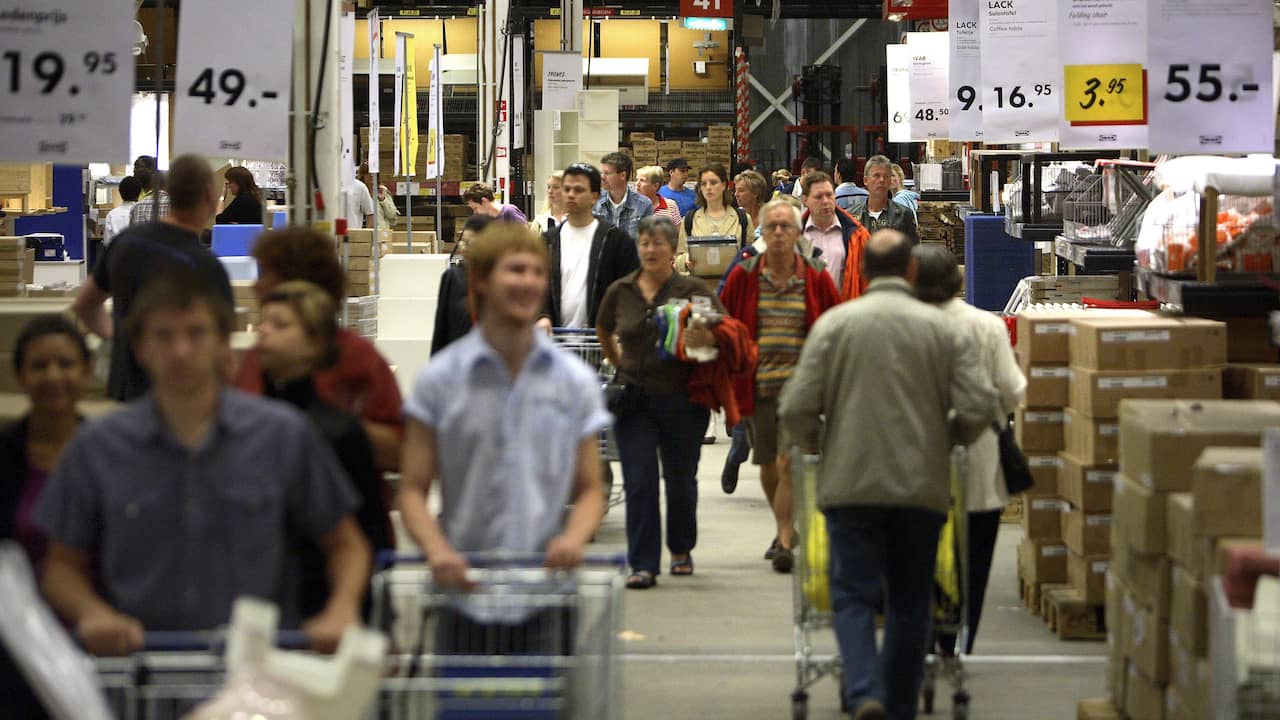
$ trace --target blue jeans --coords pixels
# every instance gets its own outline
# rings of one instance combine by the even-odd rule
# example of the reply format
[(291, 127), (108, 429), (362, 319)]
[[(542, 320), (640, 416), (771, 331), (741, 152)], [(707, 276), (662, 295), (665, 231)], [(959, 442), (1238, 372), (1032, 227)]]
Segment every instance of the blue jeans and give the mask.
[[(925, 509), (902, 507), (853, 506), (825, 510), (830, 543), (830, 587), (835, 630), (843, 665), (846, 699), (851, 710), (872, 699), (882, 702), (893, 720), (914, 720), (923, 666), (932, 631), (932, 597), (938, 538), (946, 516)], [(875, 611), (881, 597), (883, 580), (887, 586), (887, 615), (883, 647), (878, 653), (876, 645)]]
[(696, 544), (697, 468), (710, 411), (681, 395), (645, 395), (637, 399), (634, 406), (617, 418), (615, 430), (622, 468), (626, 502), (626, 523), (628, 542), (628, 560), (633, 572), (646, 571), (658, 575), (661, 556), (661, 519), (659, 505), (659, 461), (666, 488), (667, 546), (672, 555), (689, 553)]

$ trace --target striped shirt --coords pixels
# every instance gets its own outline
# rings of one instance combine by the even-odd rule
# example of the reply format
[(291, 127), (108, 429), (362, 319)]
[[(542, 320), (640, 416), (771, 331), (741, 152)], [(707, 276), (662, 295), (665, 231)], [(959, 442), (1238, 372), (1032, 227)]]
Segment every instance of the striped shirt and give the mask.
[(796, 273), (779, 287), (772, 281), (767, 268), (762, 268), (759, 277), (758, 336), (759, 358), (756, 374), (756, 392), (758, 397), (777, 397), (798, 362), (806, 334), (805, 321), (805, 278), (802, 265), (797, 261)]

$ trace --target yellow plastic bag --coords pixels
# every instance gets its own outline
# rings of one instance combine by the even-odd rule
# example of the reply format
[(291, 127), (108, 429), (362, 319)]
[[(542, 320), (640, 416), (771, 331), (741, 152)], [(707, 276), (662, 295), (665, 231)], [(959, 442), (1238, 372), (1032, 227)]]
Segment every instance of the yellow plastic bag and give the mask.
[(955, 512), (948, 512), (947, 520), (940, 534), (936, 554), (935, 583), (946, 600), (956, 605), (960, 604), (960, 591), (958, 577), (958, 568), (956, 564), (954, 535), (955, 531)]
[(803, 516), (802, 520), (805, 561), (801, 564), (802, 572), (802, 591), (807, 602), (816, 611), (822, 613), (830, 612), (831, 608), (829, 585), (829, 540), (824, 516), (816, 504), (816, 484), (817, 464), (793, 457), (793, 462), (801, 462), (802, 473), (799, 481), (802, 485), (803, 506), (799, 509)]

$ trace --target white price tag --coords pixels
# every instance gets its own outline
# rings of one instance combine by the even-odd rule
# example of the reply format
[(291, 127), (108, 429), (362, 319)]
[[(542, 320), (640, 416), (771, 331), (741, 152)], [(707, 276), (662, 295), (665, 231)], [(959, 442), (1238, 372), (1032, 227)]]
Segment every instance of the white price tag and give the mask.
[(889, 143), (904, 143), (911, 142), (911, 113), (910, 80), (911, 57), (909, 47), (904, 44), (886, 45), (886, 70), (888, 77), (887, 87), (888, 139)]
[(381, 29), (379, 11), (376, 7), (370, 10), (367, 21), (369, 56), (368, 105), (369, 118), (368, 167), (371, 174), (380, 174), (379, 154), (380, 150), (380, 66)]
[(980, 108), (983, 114), (983, 141), (989, 143), (1019, 143), (1057, 140), (1061, 75), (1058, 50), (1057, 3), (1020, 0), (981, 0), (979, 21), (982, 52), (981, 80), (982, 88)]
[(1109, 568), (1109, 561), (1095, 561), (1091, 563), (1091, 568), (1092, 574), (1105, 574)]
[(1280, 387), (1280, 375), (1269, 375), (1263, 378), (1263, 386), (1270, 389)]
[(1026, 412), (1023, 416), (1024, 420), (1029, 423), (1037, 423), (1060, 424), (1064, 423), (1065, 414), (1060, 412)]
[(133, 50), (133, 4), (124, 0), (63, 0), (54, 4), (45, 0), (18, 0), (0, 6), (0, 159), (18, 161), (51, 161), (62, 164), (86, 164), (90, 162), (128, 162), (131, 108), (135, 78)]
[(1115, 483), (1118, 473), (1113, 471), (1087, 471), (1084, 482), (1092, 484), (1106, 484), (1111, 485)]
[(1111, 389), (1152, 389), (1168, 387), (1168, 378), (1164, 376), (1150, 376), (1146, 377), (1132, 377), (1098, 378), (1098, 388), (1106, 390)]
[(1027, 459), (1029, 466), (1035, 468), (1043, 468), (1048, 467), (1061, 468), (1063, 464), (1060, 458), (1053, 456), (1029, 456)]
[(1217, 153), (1274, 152), (1275, 115), (1272, 103), (1273, 4), (1267, 0), (1238, 0), (1234, 2), (1212, 2), (1208, 0), (1150, 0), (1148, 31), (1148, 95), (1151, 151), (1159, 153)]
[(1061, 78), (1063, 113), (1060, 119), (1060, 144), (1065, 149), (1097, 149), (1141, 148), (1147, 145), (1146, 95), (1142, 65), (1146, 58), (1146, 34), (1147, 0), (1062, 0), (1059, 4), (1059, 47), (1064, 70)]
[(1072, 373), (1069, 367), (1032, 367), (1030, 374), (1033, 379), (1056, 378), (1070, 378)]
[(582, 90), (582, 54), (570, 52), (543, 52), (542, 57), (543, 89), (542, 110), (576, 110), (577, 93)]
[(950, 0), (948, 25), (950, 38), (949, 77), (950, 117), (950, 139), (954, 141), (979, 141), (983, 139), (980, 95), (981, 65), (978, 0)]
[(948, 32), (913, 32), (907, 34), (907, 44), (911, 57), (909, 75), (910, 89), (911, 137), (913, 141), (925, 141), (939, 139), (948, 139), (950, 107), (948, 75), (949, 57)]
[(1118, 436), (1119, 432), (1119, 424), (1101, 423), (1097, 427), (1099, 436), (1108, 437)]
[(270, 161), (288, 161), (288, 125), (292, 70), (292, 37), (296, 6), (292, 3), (251, 0), (222, 0), (216, 3), (203, 2), (183, 4), (179, 28), (174, 143), (177, 152)]
[(1110, 525), (1112, 522), (1112, 516), (1108, 515), (1086, 515), (1086, 525), (1094, 527), (1105, 525)]
[(1069, 323), (1040, 323), (1035, 325), (1035, 334), (1039, 335), (1054, 334), (1070, 334), (1072, 328)]
[(1140, 343), (1169, 342), (1171, 337), (1170, 332), (1166, 330), (1150, 330), (1144, 331), (1135, 330), (1131, 331), (1105, 331), (1101, 333), (1101, 343)]
[(1065, 556), (1069, 549), (1064, 545), (1046, 545), (1041, 548), (1041, 553), (1043, 557), (1058, 557)]

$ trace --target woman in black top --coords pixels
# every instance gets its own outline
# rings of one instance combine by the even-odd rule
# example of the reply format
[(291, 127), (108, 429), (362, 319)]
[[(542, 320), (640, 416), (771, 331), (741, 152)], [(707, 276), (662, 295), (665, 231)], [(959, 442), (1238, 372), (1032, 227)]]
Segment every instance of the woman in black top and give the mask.
[[(376, 468), (369, 439), (358, 418), (324, 402), (315, 392), (313, 374), (335, 364), (339, 354), (336, 306), (332, 298), (318, 286), (306, 281), (289, 281), (278, 286), (262, 300), (262, 319), (258, 329), (259, 338), (258, 351), (264, 378), (264, 395), (290, 403), (303, 411), (329, 443), (362, 500), (355, 517), (375, 552), (394, 548), (387, 503), (388, 489)], [(320, 547), (299, 537), (297, 541), (302, 568), (300, 609), (304, 617), (321, 611), (330, 593), (325, 557)]]
[[(38, 578), (46, 546), (46, 538), (33, 522), (34, 509), (45, 484), (81, 422), (76, 406), (90, 372), (89, 353), (83, 337), (67, 319), (57, 314), (35, 318), (21, 332), (13, 350), (14, 369), (32, 408), (25, 417), (0, 432), (0, 540), (16, 541), (26, 552)], [(0, 647), (0, 705), (7, 717), (44, 718), (46, 714), (5, 651)]]
[(442, 350), (449, 344), (470, 332), (473, 322), (468, 297), (468, 287), (465, 263), (466, 245), (489, 224), (495, 220), (492, 216), (476, 214), (468, 218), (463, 228), (460, 239), (451, 255), (450, 264), (442, 276), (439, 292), (431, 350), (433, 355)]
[(263, 209), (261, 193), (251, 172), (242, 166), (229, 168), (225, 176), (227, 189), (234, 197), (225, 209), (218, 213), (215, 220), (216, 224), (261, 224), (263, 220)]

